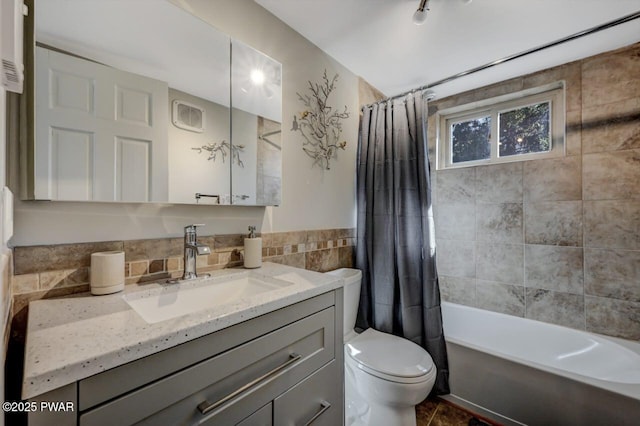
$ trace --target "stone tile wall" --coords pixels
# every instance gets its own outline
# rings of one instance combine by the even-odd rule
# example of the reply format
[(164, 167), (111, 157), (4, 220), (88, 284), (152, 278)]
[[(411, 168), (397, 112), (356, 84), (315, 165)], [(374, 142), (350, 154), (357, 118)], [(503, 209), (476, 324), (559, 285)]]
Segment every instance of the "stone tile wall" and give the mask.
[(590, 331), (640, 341), (640, 43), (631, 46), (435, 102), (430, 105), (429, 133), (430, 149), (434, 149), (437, 110), (561, 80), (566, 81), (566, 113), (567, 125), (565, 157), (436, 171), (433, 176), (438, 265), (443, 300)]
[[(125, 251), (125, 278), (127, 284), (181, 277), (183, 268), (183, 237), (160, 239), (138, 240), (19, 247), (14, 247), (14, 266), (11, 281), (14, 298), (13, 313), (17, 313), (33, 300), (67, 295), (89, 291), (91, 253), (100, 251), (121, 250)], [(321, 272), (339, 268), (353, 266), (355, 229), (327, 229), (263, 234), (263, 260)], [(242, 253), (245, 235), (232, 235), (204, 236), (198, 238), (199, 242), (209, 245), (212, 251), (210, 255), (197, 257), (197, 269), (199, 273), (225, 268), (243, 266)]]

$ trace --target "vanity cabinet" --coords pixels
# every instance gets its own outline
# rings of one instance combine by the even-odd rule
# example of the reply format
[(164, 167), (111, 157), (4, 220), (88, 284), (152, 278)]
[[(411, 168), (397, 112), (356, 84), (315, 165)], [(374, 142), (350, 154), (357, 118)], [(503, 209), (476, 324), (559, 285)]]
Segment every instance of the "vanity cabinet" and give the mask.
[(35, 425), (80, 425), (84, 426), (141, 424), (146, 425), (170, 424), (235, 425), (249, 426), (264, 425), (340, 425), (343, 417), (342, 289), (337, 289), (210, 334), (84, 379), (37, 397), (35, 401), (73, 401), (77, 410), (72, 413), (35, 412), (30, 414), (29, 423)]
[(273, 426), (272, 403), (270, 403), (263, 407), (236, 425), (238, 426)]

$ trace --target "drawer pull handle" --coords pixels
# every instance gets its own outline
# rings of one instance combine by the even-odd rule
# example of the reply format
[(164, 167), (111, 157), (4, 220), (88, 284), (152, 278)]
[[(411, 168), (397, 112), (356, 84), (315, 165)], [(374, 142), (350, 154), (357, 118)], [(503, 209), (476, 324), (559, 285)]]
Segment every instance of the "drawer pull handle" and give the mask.
[(321, 408), (309, 421), (304, 424), (304, 426), (308, 426), (310, 425), (316, 420), (326, 411), (331, 407), (330, 403), (326, 401), (322, 401), (321, 404)]
[(224, 397), (214, 403), (210, 403), (205, 400), (197, 406), (198, 409), (203, 415), (208, 413), (244, 392), (250, 388), (256, 385), (260, 382), (282, 370), (301, 359), (303, 355), (292, 353), (287, 361), (241, 387)]

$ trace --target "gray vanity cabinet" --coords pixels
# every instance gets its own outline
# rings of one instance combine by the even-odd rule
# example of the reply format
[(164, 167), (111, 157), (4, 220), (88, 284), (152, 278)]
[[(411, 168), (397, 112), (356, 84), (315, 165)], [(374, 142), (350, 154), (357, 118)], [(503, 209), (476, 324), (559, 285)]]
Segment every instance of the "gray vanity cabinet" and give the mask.
[(273, 404), (269, 403), (236, 425), (239, 426), (273, 426), (273, 413), (272, 415)]
[[(68, 394), (77, 396), (78, 411), (64, 418), (48, 413), (33, 413), (29, 424), (78, 424), (84, 426), (141, 424), (146, 425), (239, 425), (244, 426), (295, 425), (341, 425), (343, 416), (342, 288), (295, 304), (79, 381), (66, 387)], [(53, 393), (40, 396), (37, 400), (51, 400)]]
[(333, 426), (342, 424), (343, 414), (341, 410), (342, 406), (342, 394), (336, 391), (334, 379), (339, 373), (343, 365), (333, 361), (275, 399), (273, 403), (274, 423), (279, 426), (294, 426), (312, 424), (316, 426)]

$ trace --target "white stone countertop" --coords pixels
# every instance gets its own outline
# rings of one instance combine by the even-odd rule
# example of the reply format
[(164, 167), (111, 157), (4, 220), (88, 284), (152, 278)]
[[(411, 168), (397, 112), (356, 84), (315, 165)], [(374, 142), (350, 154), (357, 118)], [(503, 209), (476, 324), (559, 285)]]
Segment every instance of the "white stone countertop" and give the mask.
[[(177, 345), (341, 287), (343, 283), (338, 277), (272, 263), (264, 263), (260, 269), (225, 269), (211, 272), (211, 277), (178, 284), (151, 283), (147, 284), (127, 285), (123, 292), (102, 296), (87, 296), (39, 300), (30, 303), (26, 339), (22, 399), (28, 399), (71, 383)], [(179, 285), (185, 288), (201, 283), (205, 280), (220, 280), (249, 274), (256, 277), (275, 277), (292, 272), (301, 279), (283, 288), (251, 296), (232, 303), (205, 309), (186, 315), (151, 324), (147, 322), (130, 307), (123, 296), (138, 292), (158, 293), (174, 289)]]

